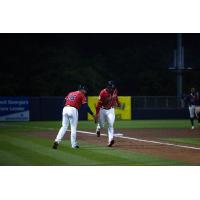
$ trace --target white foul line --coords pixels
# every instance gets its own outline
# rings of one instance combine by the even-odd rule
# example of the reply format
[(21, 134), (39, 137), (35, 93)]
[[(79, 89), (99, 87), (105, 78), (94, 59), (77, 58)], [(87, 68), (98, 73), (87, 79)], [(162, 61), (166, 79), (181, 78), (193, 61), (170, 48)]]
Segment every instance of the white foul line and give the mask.
[[(124, 136), (115, 136), (116, 138), (120, 138), (132, 140), (143, 142), (157, 144), (163, 145), (176, 147), (190, 149), (196, 150), (200, 150), (200, 148), (199, 147), (195, 147), (183, 145), (174, 144), (165, 142), (161, 142), (149, 140), (135, 138)], [(96, 133), (84, 131), (77, 130), (77, 132), (84, 133), (92, 135), (96, 135)], [(107, 136), (107, 134), (101, 134), (101, 136)]]

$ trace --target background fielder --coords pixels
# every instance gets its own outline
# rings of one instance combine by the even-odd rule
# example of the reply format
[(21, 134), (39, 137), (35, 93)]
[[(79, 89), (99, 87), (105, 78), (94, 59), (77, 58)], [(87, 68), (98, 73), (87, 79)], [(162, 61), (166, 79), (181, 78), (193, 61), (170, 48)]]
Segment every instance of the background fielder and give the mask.
[(195, 115), (198, 120), (199, 123), (200, 121), (199, 110), (198, 106), (199, 108), (199, 93), (197, 92), (195, 92), (195, 88), (191, 88), (190, 94), (188, 95), (184, 98), (185, 102), (188, 106), (190, 118), (192, 128), (191, 126), (192, 129), (196, 128), (194, 127), (194, 123)]
[(200, 96), (199, 92), (196, 92), (196, 95), (197, 97), (195, 110), (196, 116), (198, 120), (199, 126), (200, 124)]
[(97, 127), (96, 131), (98, 138), (100, 135), (100, 131), (104, 126), (106, 120), (108, 123), (108, 147), (111, 147), (114, 143), (114, 129), (113, 127), (115, 119), (115, 113), (114, 106), (116, 106), (121, 107), (121, 103), (119, 102), (117, 93), (118, 93), (113, 81), (108, 81), (107, 87), (100, 92), (96, 107), (96, 116), (98, 116), (99, 122), (97, 125)]
[(85, 109), (86, 109), (88, 113), (90, 113), (93, 117), (95, 120), (95, 117), (93, 113), (89, 107), (87, 103), (86, 96), (87, 90), (85, 86), (81, 86), (80, 84), (78, 91), (70, 92), (65, 98), (66, 101), (63, 109), (62, 120), (62, 126), (59, 131), (54, 143), (53, 148), (56, 149), (64, 136), (68, 128), (70, 122), (71, 130), (71, 144), (72, 148), (79, 148), (76, 138), (76, 134), (78, 119), (78, 111), (83, 104), (84, 108)]

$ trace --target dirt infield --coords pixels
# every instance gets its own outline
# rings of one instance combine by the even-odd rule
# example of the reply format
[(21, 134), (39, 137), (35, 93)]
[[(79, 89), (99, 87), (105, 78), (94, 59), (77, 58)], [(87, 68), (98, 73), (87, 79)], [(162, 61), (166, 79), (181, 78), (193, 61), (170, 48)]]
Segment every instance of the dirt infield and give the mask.
[[(121, 149), (153, 155), (160, 156), (164, 158), (174, 160), (183, 161), (189, 164), (200, 165), (200, 149), (194, 149), (184, 148), (180, 146), (171, 146), (163, 144), (157, 144), (141, 141), (137, 141), (126, 138), (120, 138), (116, 137), (115, 139), (116, 143), (115, 143), (113, 148)], [(165, 138), (192, 137), (196, 138), (200, 138), (200, 129), (193, 130), (183, 129), (125, 129), (119, 130), (115, 130), (116, 133), (123, 133), (123, 136), (128, 137), (140, 139), (144, 139), (148, 141), (155, 141), (165, 143), (169, 143), (164, 140)], [(98, 138), (94, 135), (92, 135), (85, 133), (78, 133), (78, 139), (92, 144), (98, 144), (96, 145), (106, 146), (107, 142), (107, 136), (102, 136)], [(37, 135), (43, 137), (47, 137), (53, 140), (54, 140), (57, 134), (56, 132), (49, 131), (47, 132), (35, 132), (31, 134)], [(64, 139), (69, 139), (70, 134), (66, 134)], [(190, 147), (196, 147), (194, 145), (181, 144)], [(176, 143), (170, 142), (171, 145)], [(102, 134), (106, 134), (105, 130)], [(196, 146), (197, 147), (200, 147), (200, 146)], [(93, 132), (95, 131), (90, 131)]]

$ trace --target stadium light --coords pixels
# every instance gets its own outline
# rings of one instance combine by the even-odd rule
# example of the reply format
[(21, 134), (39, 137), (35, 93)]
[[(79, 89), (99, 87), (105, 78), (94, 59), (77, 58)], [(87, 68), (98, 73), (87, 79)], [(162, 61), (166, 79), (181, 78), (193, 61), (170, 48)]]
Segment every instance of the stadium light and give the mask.
[(190, 67), (185, 67), (184, 62), (184, 47), (182, 45), (182, 35), (183, 34), (179, 33), (177, 35), (177, 48), (174, 50), (173, 55), (173, 66), (168, 68), (170, 70), (174, 70), (172, 71), (176, 72), (176, 76), (177, 92), (177, 97), (182, 97), (182, 91), (183, 73), (184, 72), (193, 69)]

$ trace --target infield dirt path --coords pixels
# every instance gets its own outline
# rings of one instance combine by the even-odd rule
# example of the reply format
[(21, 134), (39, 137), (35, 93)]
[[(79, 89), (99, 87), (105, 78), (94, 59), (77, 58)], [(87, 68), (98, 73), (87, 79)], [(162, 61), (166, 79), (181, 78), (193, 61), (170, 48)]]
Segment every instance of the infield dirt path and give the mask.
[[(119, 138), (115, 138), (116, 143), (114, 144), (113, 148), (127, 150), (131, 151), (144, 153), (150, 155), (154, 155), (173, 160), (183, 161), (189, 164), (200, 165), (200, 149), (191, 149), (183, 148), (176, 146), (170, 146), (163, 144), (155, 144), (146, 142), (130, 140), (130, 139)], [(123, 136), (147, 140), (156, 141), (167, 142), (163, 139), (168, 138), (189, 137), (200, 138), (200, 129), (193, 130), (183, 129), (122, 129), (122, 130), (118, 129), (114, 131), (117, 133), (123, 133)], [(106, 146), (107, 142), (107, 136), (102, 136), (98, 138), (94, 135), (90, 135), (85, 133), (77, 133), (78, 139), (86, 142), (103, 146)], [(43, 137), (47, 137), (53, 140), (54, 140), (58, 132), (47, 131), (49, 132), (35, 132), (31, 134), (37, 135)], [(66, 134), (64, 139), (69, 139), (70, 134)], [(196, 145), (191, 145), (183, 144), (186, 146), (190, 146), (194, 147)], [(196, 147), (200, 148), (200, 146), (196, 146)], [(105, 133), (106, 129), (103, 133)], [(95, 131), (90, 131), (93, 132)], [(174, 142), (169, 142), (172, 143)]]

